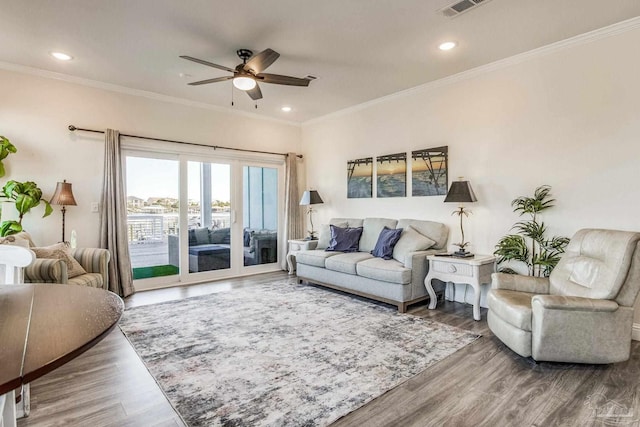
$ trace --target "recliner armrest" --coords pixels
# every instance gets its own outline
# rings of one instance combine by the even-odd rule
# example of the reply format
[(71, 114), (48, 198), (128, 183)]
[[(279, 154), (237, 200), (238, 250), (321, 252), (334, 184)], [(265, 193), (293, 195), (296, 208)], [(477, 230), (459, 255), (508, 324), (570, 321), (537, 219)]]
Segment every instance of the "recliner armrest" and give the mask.
[(500, 289), (526, 292), (536, 294), (548, 294), (550, 288), (549, 279), (541, 277), (527, 276), (513, 274), (499, 273), (493, 273), (491, 289)]
[(68, 272), (66, 263), (60, 259), (56, 259), (36, 258), (33, 263), (24, 269), (24, 279), (26, 283), (49, 283), (68, 284)]
[(545, 309), (551, 309), (573, 311), (604, 312), (614, 312), (620, 307), (614, 300), (605, 300), (580, 297), (553, 295), (535, 295), (532, 300), (532, 305), (538, 304)]

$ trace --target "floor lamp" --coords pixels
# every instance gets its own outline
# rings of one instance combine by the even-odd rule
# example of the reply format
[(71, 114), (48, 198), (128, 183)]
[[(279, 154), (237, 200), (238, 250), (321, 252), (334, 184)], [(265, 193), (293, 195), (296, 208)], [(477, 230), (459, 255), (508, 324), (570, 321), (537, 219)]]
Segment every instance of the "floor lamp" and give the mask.
[(61, 213), (62, 211), (62, 242), (65, 242), (65, 220), (66, 206), (76, 206), (77, 204), (74, 198), (72, 190), (72, 183), (67, 183), (65, 179), (63, 182), (58, 182), (55, 192), (49, 204), (56, 205), (62, 205)]

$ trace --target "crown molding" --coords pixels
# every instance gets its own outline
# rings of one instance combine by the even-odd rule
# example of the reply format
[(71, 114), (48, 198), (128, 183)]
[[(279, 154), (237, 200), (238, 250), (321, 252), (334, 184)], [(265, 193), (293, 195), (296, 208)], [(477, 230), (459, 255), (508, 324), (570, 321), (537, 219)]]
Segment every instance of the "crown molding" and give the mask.
[(566, 49), (606, 38), (640, 28), (640, 17), (636, 17), (572, 37), (538, 48), (468, 70), (385, 96), (346, 108), (303, 122), (303, 127), (350, 114), (392, 100), (419, 93), (425, 93), (469, 79), (548, 55)]
[(236, 115), (298, 127), (301, 127), (300, 123), (270, 117), (244, 111), (240, 111), (207, 103), (189, 100), (182, 98), (165, 95), (154, 92), (141, 90), (118, 85), (74, 76), (70, 75), (7, 62), (0, 61), (0, 69), (44, 78), (57, 80), (65, 82), (138, 97), (146, 98), (152, 100), (214, 111), (223, 113)]

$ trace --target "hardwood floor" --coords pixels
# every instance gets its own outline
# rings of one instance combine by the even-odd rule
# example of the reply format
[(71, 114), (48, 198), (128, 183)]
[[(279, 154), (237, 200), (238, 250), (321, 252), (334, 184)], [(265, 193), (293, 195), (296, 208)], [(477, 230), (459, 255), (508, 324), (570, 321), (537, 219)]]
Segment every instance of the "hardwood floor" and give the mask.
[[(428, 310), (425, 303), (409, 307), (409, 313), (482, 334), (481, 338), (404, 383), (334, 423), (334, 427), (355, 426), (595, 426), (605, 425), (640, 426), (640, 342), (633, 341), (631, 359), (623, 363), (602, 366), (549, 363), (538, 363), (518, 356), (493, 337), (486, 324), (486, 309), (482, 311), (483, 320), (477, 322), (472, 319), (472, 307), (461, 303), (439, 302), (437, 310)], [(18, 426), (184, 426), (181, 421), (120, 330), (116, 329), (98, 345), (71, 362), (31, 384), (31, 416), (18, 421)], [(170, 288), (137, 293), (126, 300), (126, 307), (144, 305), (233, 289), (286, 278), (286, 273), (278, 272), (179, 288)]]

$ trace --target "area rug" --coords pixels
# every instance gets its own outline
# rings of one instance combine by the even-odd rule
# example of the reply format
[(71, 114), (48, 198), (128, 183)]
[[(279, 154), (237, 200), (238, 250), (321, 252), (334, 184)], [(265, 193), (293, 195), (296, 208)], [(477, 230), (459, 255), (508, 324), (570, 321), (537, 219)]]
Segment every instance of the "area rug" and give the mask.
[(191, 426), (325, 426), (405, 381), (475, 340), (477, 335), (433, 321), (398, 313), (396, 309), (310, 286), (283, 280), (188, 299), (126, 309), (120, 327), (183, 419)]

